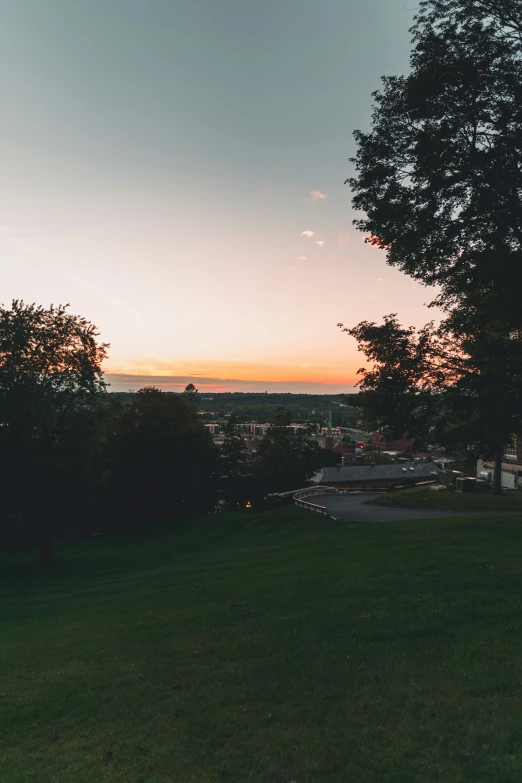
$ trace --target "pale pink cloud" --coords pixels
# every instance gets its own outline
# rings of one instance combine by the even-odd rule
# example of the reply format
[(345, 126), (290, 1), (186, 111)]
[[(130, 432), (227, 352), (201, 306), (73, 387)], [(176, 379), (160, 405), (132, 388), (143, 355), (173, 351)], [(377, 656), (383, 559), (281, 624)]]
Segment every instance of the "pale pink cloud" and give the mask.
[(351, 236), (348, 232), (344, 232), (339, 235), (338, 240), (338, 244), (339, 248), (344, 248), (348, 246), (350, 244)]
[(317, 190), (312, 190), (310, 193), (311, 197), (315, 200), (322, 200), (326, 198), (326, 195), (321, 192)]
[(325, 245), (325, 241), (319, 240), (321, 241), (317, 241), (316, 243), (319, 247), (323, 247)]
[(296, 258), (298, 259), (296, 260), (301, 261), (306, 260), (306, 257), (302, 256)]
[(383, 278), (379, 277), (375, 279), (379, 282), (383, 282), (384, 280)]
[(317, 235), (317, 232), (310, 230), (306, 230), (301, 233), (301, 236), (304, 236), (308, 238), (312, 238), (313, 236)]

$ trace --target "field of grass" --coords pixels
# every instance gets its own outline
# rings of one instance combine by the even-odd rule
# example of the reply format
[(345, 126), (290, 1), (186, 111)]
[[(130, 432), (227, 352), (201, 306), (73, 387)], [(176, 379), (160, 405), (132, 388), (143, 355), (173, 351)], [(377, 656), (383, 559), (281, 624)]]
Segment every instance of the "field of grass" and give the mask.
[(459, 493), (445, 489), (437, 490), (431, 489), (431, 485), (402, 490), (396, 492), (383, 494), (367, 502), (368, 504), (382, 506), (408, 508), (429, 508), (439, 510), (464, 511), (483, 511), (488, 510), (497, 511), (501, 510), (522, 511), (522, 490), (504, 490), (500, 496), (493, 495), (491, 490), (480, 488), (474, 493)]
[(176, 533), (138, 538), (101, 537), (68, 545), (59, 552), (60, 568), (45, 573), (30, 559), (0, 560), (0, 783), (187, 783), (207, 781), (238, 783), (463, 783), (518, 783), (522, 778), (522, 559), (522, 516), (364, 525), (330, 520), (291, 507), (256, 516), (243, 512), (199, 519)]

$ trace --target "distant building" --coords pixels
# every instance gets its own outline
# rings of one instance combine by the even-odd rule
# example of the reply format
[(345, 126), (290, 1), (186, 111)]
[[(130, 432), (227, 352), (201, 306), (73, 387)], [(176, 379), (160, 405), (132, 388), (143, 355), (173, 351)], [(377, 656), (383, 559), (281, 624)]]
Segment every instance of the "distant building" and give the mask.
[(216, 423), (205, 423), (204, 425), (207, 430), (213, 435), (214, 435), (220, 432), (220, 425)]
[(340, 467), (330, 467), (322, 468), (313, 478), (313, 483), (339, 488), (364, 489), (362, 488), (383, 489), (391, 485), (398, 484), (407, 479), (413, 479), (417, 482), (426, 481), (436, 478), (434, 466), (430, 463), (419, 463), (409, 462), (409, 463), (386, 465), (356, 465)]
[[(501, 468), (501, 483), (503, 488), (508, 489), (515, 489), (522, 488), (522, 438), (515, 438), (512, 444), (506, 448)], [(494, 479), (495, 467), (494, 462), (489, 461), (479, 460), (477, 464), (477, 477), (486, 479), (493, 483)]]
[(450, 458), (444, 458), (440, 457), (442, 458), (437, 458), (432, 461), (436, 466), (442, 470), (448, 470), (453, 468), (455, 464), (455, 460)]
[(341, 467), (349, 466), (355, 464), (357, 455), (361, 450), (356, 448), (356, 445), (353, 443), (345, 443), (341, 442), (334, 446), (333, 452), (340, 455), (341, 459)]
[[(245, 422), (238, 425), (241, 435), (251, 435), (259, 437), (262, 437), (267, 434), (270, 427), (270, 423)], [(305, 432), (309, 429), (309, 425), (305, 424), (291, 423), (287, 428), (292, 434), (296, 435), (301, 432)]]
[(332, 450), (336, 453), (344, 456), (349, 455), (354, 455), (355, 457), (357, 447), (355, 443), (349, 443), (341, 441), (334, 446)]
[[(332, 427), (332, 435), (335, 436), (341, 436), (342, 432), (340, 427)], [(328, 427), (319, 427), (320, 434), (323, 436), (327, 436), (328, 434)]]
[(405, 433), (402, 439), (394, 440), (388, 440), (380, 433), (372, 433), (372, 445), (381, 447), (383, 450), (401, 452), (411, 452), (414, 444), (414, 440), (408, 437), (407, 433)]
[(416, 462), (433, 462), (434, 460), (433, 455), (428, 452), (427, 453), (415, 452), (413, 455), (413, 460)]
[(300, 433), (305, 433), (310, 429), (309, 425), (305, 424), (290, 424), (288, 428), (292, 433), (292, 434), (296, 435)]
[(248, 435), (263, 436), (267, 433), (270, 426), (268, 423), (261, 423), (251, 422), (249, 423), (243, 423), (239, 425), (240, 433), (244, 435)]

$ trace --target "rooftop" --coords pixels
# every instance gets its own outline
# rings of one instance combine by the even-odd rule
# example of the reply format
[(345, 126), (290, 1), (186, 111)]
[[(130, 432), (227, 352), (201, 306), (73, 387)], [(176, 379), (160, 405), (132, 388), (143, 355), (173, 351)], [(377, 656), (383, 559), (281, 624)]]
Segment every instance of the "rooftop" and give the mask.
[(410, 462), (400, 464), (370, 466), (366, 465), (358, 465), (342, 467), (328, 467), (321, 469), (314, 479), (314, 483), (340, 483), (387, 480), (395, 480), (399, 481), (409, 477), (417, 479), (431, 479), (436, 470), (432, 463), (420, 463)]

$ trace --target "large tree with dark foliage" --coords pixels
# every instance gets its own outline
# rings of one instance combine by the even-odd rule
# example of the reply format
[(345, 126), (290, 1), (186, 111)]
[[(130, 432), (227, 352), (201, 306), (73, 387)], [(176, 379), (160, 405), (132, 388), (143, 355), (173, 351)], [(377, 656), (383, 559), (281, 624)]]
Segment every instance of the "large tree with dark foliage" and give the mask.
[(310, 440), (308, 436), (300, 431), (294, 435), (290, 429), (291, 419), (291, 414), (281, 407), (274, 417), (267, 433), (260, 442), (257, 458), (252, 470), (252, 481), (253, 491), (258, 498), (269, 492), (273, 493), (302, 488), (311, 477), (325, 462), (326, 452), (315, 442)]
[(192, 382), (186, 386), (182, 396), (185, 402), (197, 413), (200, 409), (200, 398), (199, 391)]
[(506, 327), (519, 328), (522, 316), (518, 295), (522, 287), (522, 9), (521, 0), (496, 0), (492, 2), (467, 2), (463, 0), (424, 0), (414, 23), (410, 75), (383, 78), (383, 90), (374, 94), (375, 104), (371, 132), (357, 132), (356, 175), (348, 181), (354, 194), (353, 206), (366, 214), (355, 223), (371, 236), (368, 241), (386, 251), (387, 261), (423, 283), (440, 287), (436, 303), (449, 310), (465, 302), (468, 314), (483, 324), (501, 310)]
[(363, 322), (350, 329), (342, 328), (358, 341), (359, 347), (373, 365), (358, 371), (362, 376), (360, 393), (354, 397), (366, 420), (376, 429), (392, 437), (400, 437), (406, 430), (412, 436), (425, 442), (436, 442), (454, 450), (470, 450), (477, 455), (495, 459), (495, 493), (501, 491), (501, 465), (504, 448), (514, 435), (522, 436), (522, 341), (518, 336), (490, 333), (464, 337), (448, 334), (447, 328), (437, 329), (431, 323), (420, 329), (402, 327), (394, 315), (386, 316), (383, 324)]
[(124, 406), (111, 425), (107, 446), (110, 475), (108, 497), (108, 510), (114, 520), (120, 519), (126, 525), (145, 525), (177, 519), (192, 511), (209, 511), (214, 507), (216, 486), (216, 452), (210, 436), (199, 419), (194, 398), (187, 400), (184, 395), (167, 394), (154, 387), (146, 387), (137, 392), (130, 405)]
[(69, 314), (66, 306), (44, 308), (14, 300), (10, 308), (0, 307), (0, 493), (2, 500), (0, 523), (0, 545), (12, 549), (39, 549), (44, 563), (52, 562), (54, 541), (57, 535), (75, 529), (84, 522), (93, 504), (93, 482), (96, 448), (96, 433), (104, 407), (105, 391), (101, 370), (108, 346), (99, 342), (96, 327), (83, 318)]
[(239, 503), (241, 505), (248, 500), (251, 492), (251, 484), (250, 480), (251, 466), (244, 438), (241, 433), (236, 414), (231, 413), (224, 430), (225, 438), (219, 450), (219, 484), (221, 498), (228, 504), (234, 507)]
[(522, 410), (520, 379), (522, 374), (520, 293), (522, 285), (522, 0), (422, 0), (414, 22), (410, 75), (403, 77), (384, 77), (382, 90), (376, 93), (372, 127), (368, 133), (356, 132), (355, 175), (350, 180), (354, 207), (366, 214), (355, 222), (360, 230), (369, 234), (367, 241), (385, 251), (388, 263), (425, 284), (439, 287), (434, 303), (445, 311), (445, 318), (437, 332), (430, 325), (416, 334), (389, 318), (381, 328), (364, 322), (350, 331), (377, 366), (364, 374), (363, 388), (366, 413), (395, 431), (406, 424), (409, 432), (422, 431), (442, 399), (446, 433), (480, 448), (485, 456), (495, 451), (498, 482), (503, 448), (519, 430)]

